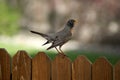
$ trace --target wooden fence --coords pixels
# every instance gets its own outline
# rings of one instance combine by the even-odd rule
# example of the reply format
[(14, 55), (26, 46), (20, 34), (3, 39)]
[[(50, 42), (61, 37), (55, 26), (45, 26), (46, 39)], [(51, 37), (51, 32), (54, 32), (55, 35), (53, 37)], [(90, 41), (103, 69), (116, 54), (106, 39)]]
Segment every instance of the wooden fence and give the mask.
[(12, 58), (11, 59), (8, 53), (5, 49), (0, 49), (0, 80), (120, 80), (120, 61), (117, 62), (116, 65), (112, 66), (108, 61), (106, 58), (102, 57), (97, 59), (93, 64), (84, 56), (78, 56), (76, 60), (72, 62), (71, 62), (69, 58), (65, 56), (65, 57), (61, 55), (58, 54), (55, 58), (54, 60), (50, 60), (50, 59), (45, 53), (41, 52), (37, 54), (34, 58), (30, 58), (26, 52), (24, 51), (18, 51), (14, 57)]

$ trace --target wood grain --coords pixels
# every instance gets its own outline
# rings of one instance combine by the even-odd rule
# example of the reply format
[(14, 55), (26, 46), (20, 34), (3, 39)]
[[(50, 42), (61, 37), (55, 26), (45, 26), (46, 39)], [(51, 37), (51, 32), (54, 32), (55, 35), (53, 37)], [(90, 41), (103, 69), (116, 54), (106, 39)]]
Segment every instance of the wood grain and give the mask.
[(58, 54), (52, 62), (52, 80), (71, 80), (72, 76), (71, 78), (71, 62), (66, 56), (59, 54)]
[(94, 64), (93, 62), (92, 69), (92, 80), (113, 80), (113, 70), (112, 65), (108, 62), (106, 58), (102, 57), (100, 58), (98, 58), (95, 62)]
[(2, 48), (0, 48), (0, 80), (10, 80), (10, 56), (6, 50)]
[(16, 55), (13, 57), (12, 64), (12, 80), (31, 80), (31, 59), (27, 54), (25, 51), (18, 51)]
[(120, 80), (120, 61), (118, 61), (114, 67), (114, 80)]
[(47, 55), (45, 53), (41, 52), (42, 53), (38, 53), (32, 60), (32, 80), (50, 80), (51, 72), (51, 62)]
[(72, 65), (72, 80), (91, 80), (91, 62), (88, 60), (87, 59), (85, 56), (78, 56), (77, 59), (76, 58)]

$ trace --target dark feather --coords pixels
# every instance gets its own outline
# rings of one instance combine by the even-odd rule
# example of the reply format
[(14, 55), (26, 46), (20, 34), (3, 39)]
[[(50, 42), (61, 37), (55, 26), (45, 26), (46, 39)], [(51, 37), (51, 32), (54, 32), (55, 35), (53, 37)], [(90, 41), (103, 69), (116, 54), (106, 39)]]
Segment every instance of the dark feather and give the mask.
[(43, 37), (48, 40), (49, 36), (45, 34), (33, 31), (29, 31), (35, 34), (41, 35)]
[(41, 46), (43, 46), (47, 44), (51, 42), (48, 41), (46, 42)]
[(52, 44), (49, 48), (46, 49), (48, 50), (54, 47)]

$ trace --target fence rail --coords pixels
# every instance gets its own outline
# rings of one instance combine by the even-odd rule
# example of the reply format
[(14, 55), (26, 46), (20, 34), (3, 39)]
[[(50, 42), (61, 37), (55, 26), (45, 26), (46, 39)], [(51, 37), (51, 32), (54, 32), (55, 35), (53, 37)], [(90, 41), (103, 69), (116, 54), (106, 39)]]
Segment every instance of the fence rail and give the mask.
[(50, 58), (43, 52), (39, 52), (34, 58), (30, 58), (26, 52), (24, 51), (19, 51), (13, 56), (15, 57), (11, 58), (8, 53), (5, 49), (0, 49), (0, 80), (120, 80), (120, 61), (119, 61), (113, 66), (111, 65), (105, 57), (98, 58), (94, 63), (92, 63), (84, 56), (79, 56), (74, 60), (76, 61), (72, 62), (71, 61), (68, 57), (64, 56), (58, 54), (55, 58), (54, 60), (50, 60)]

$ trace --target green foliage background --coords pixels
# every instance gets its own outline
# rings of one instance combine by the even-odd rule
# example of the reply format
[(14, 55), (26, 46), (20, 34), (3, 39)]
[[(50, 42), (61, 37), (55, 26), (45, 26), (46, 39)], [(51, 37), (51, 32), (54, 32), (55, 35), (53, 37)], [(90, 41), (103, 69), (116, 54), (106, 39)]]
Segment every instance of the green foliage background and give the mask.
[(19, 28), (18, 21), (20, 17), (19, 9), (12, 8), (12, 7), (5, 2), (5, 0), (1, 0), (0, 3), (0, 35), (6, 35), (10, 36), (13, 35), (19, 31)]

